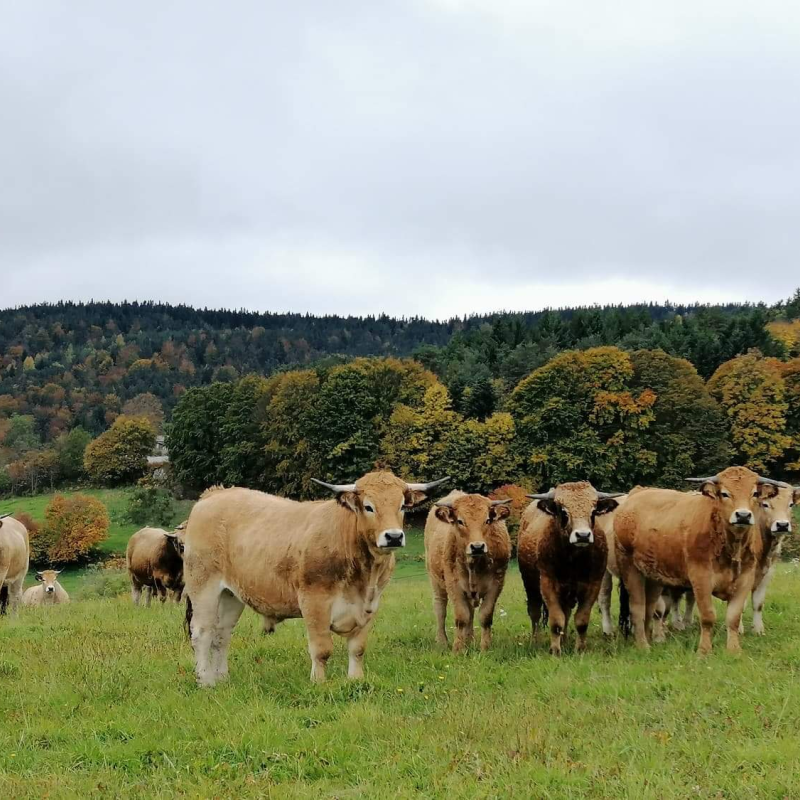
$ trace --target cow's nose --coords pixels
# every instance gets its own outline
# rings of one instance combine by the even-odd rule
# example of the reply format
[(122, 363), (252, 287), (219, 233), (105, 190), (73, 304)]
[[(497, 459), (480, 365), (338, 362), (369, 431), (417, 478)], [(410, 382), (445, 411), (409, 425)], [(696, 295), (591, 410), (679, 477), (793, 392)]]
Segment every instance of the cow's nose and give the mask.
[(48, 593), (52, 593), (54, 591), (54, 587), (50, 586), (45, 588)]
[(593, 540), (593, 535), (591, 530), (573, 530), (573, 537), (574, 543), (579, 544), (590, 544)]
[(379, 542), (379, 546), (392, 548), (401, 547), (404, 545), (404, 534), (402, 530), (386, 530), (381, 536)]
[(780, 533), (787, 533), (791, 532), (791, 526), (790, 522), (785, 520), (776, 521), (775, 526), (775, 532)]
[(735, 513), (735, 523), (737, 524), (748, 525), (752, 524), (752, 512), (748, 510), (737, 510)]
[(476, 556), (485, 555), (487, 552), (487, 546), (485, 542), (471, 542), (469, 546), (470, 555)]

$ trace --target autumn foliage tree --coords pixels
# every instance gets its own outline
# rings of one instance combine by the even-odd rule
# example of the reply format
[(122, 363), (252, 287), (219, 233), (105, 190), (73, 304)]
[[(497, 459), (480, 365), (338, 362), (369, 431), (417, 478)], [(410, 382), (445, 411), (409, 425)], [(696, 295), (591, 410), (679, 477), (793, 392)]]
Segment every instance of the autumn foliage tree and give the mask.
[(50, 502), (45, 512), (45, 523), (42, 535), (48, 544), (47, 559), (52, 563), (62, 564), (76, 562), (85, 557), (94, 547), (107, 538), (110, 522), (108, 512), (104, 504), (97, 499), (86, 495), (77, 494), (69, 497), (58, 495)]
[(155, 432), (150, 422), (144, 418), (120, 416), (115, 421), (111, 428), (89, 444), (85, 452), (84, 464), (87, 472), (94, 481), (104, 484), (118, 484), (132, 481), (142, 476), (147, 468), (147, 455), (152, 451), (155, 444)]
[(765, 358), (759, 353), (754, 351), (726, 362), (714, 374), (708, 382), (708, 388), (712, 396), (716, 398), (725, 413), (731, 443), (736, 461), (753, 469), (766, 474), (771, 466), (778, 462), (793, 441), (786, 431), (788, 405), (786, 401), (786, 387), (777, 361)]

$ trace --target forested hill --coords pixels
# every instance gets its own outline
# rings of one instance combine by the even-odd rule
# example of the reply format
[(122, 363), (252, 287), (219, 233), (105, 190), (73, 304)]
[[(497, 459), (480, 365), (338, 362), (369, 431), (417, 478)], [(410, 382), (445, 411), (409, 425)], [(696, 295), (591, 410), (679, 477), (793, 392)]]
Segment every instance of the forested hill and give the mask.
[(463, 411), (479, 417), (491, 411), (504, 391), (561, 350), (615, 344), (626, 349), (657, 348), (689, 359), (706, 378), (723, 362), (754, 347), (766, 355), (786, 356), (791, 345), (775, 337), (768, 326), (800, 316), (800, 291), (790, 301), (773, 307), (748, 305), (699, 306), (647, 305), (578, 308), (526, 313), (501, 313), (439, 322), (416, 318), (318, 316), (201, 309), (157, 303), (109, 303), (105, 302), (44, 304), (0, 311), (0, 425), (14, 414), (33, 415), (41, 438), (46, 442), (79, 425), (95, 435), (105, 429), (129, 402), (144, 394), (155, 395), (167, 416), (185, 389), (250, 373), (267, 374), (289, 366), (322, 365), (364, 355), (414, 356), (437, 374), (450, 389), (455, 405), (473, 404)]

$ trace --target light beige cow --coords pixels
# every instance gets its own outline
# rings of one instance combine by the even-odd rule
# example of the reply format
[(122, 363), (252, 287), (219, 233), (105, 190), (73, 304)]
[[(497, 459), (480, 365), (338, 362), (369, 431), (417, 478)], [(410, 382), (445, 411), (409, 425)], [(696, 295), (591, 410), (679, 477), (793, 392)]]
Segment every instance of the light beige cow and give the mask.
[(27, 530), (23, 524), (9, 515), (0, 516), (0, 614), (5, 614), (9, 606), (12, 612), (16, 613), (21, 602), (24, 579), (29, 567), (29, 542)]
[(61, 571), (49, 570), (36, 572), (36, 579), (41, 584), (30, 587), (24, 592), (22, 599), (23, 606), (35, 607), (69, 603), (70, 599), (68, 594), (58, 581), (58, 576)]
[(453, 652), (460, 653), (473, 637), (474, 613), (479, 606), (479, 617), (482, 630), (481, 650), (489, 649), (495, 607), (502, 590), (511, 553), (511, 542), (504, 520), (509, 514), (508, 500), (491, 500), (483, 496), (454, 491), (438, 502), (429, 512), (424, 533), (427, 570), (432, 589), (437, 628), (437, 641), (447, 647), (448, 643), (445, 625), (448, 601), (453, 605), (456, 630)]
[(216, 489), (203, 495), (190, 514), (185, 537), (184, 572), (187, 606), (186, 619), (195, 653), (197, 683), (211, 686), (228, 675), (227, 655), (232, 631), (246, 605), (256, 610), (270, 627), (286, 619), (302, 617), (307, 631), (312, 681), (324, 681), (326, 666), (333, 649), (332, 631), (348, 640), (350, 678), (363, 678), (363, 657), (382, 593), (395, 567), (394, 549), (404, 546), (403, 512), (424, 500), (428, 491), (447, 479), (427, 484), (409, 484), (389, 472), (373, 472), (348, 485), (321, 484), (335, 493), (335, 500), (299, 502), (242, 488)]

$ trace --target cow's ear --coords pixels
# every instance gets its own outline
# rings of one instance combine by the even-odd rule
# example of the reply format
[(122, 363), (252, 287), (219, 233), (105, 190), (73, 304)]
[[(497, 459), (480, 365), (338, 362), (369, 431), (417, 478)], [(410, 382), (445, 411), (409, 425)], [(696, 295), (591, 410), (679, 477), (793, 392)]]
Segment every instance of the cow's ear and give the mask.
[(337, 494), (336, 497), (337, 502), (341, 505), (356, 513), (362, 510), (362, 506), (360, 498), (357, 491), (345, 491)]
[(35, 578), (38, 581), (43, 581), (44, 579), (41, 573), (39, 572), (37, 572)]
[(718, 498), (718, 488), (717, 484), (711, 481), (705, 481), (700, 487), (700, 492), (705, 496), (714, 499)]
[(545, 513), (555, 517), (558, 513), (558, 506), (554, 499), (551, 498), (539, 499), (536, 506)]
[(490, 522), (506, 519), (511, 514), (511, 509), (509, 505), (497, 505), (489, 509), (488, 517)]
[(437, 505), (434, 509), (434, 512), (437, 519), (448, 524), (452, 524), (456, 522), (454, 509), (450, 507)]
[(409, 489), (405, 493), (405, 505), (410, 508), (420, 504), (427, 499), (427, 494), (422, 491)]
[(596, 514), (601, 515), (609, 513), (615, 510), (619, 504), (617, 500), (613, 498), (602, 498), (598, 500), (596, 508)]
[(779, 488), (771, 484), (759, 484), (757, 488), (757, 496), (762, 499), (770, 499), (776, 497), (779, 492)]
[(793, 500), (794, 504), (800, 504), (800, 487), (794, 487), (793, 494)]

